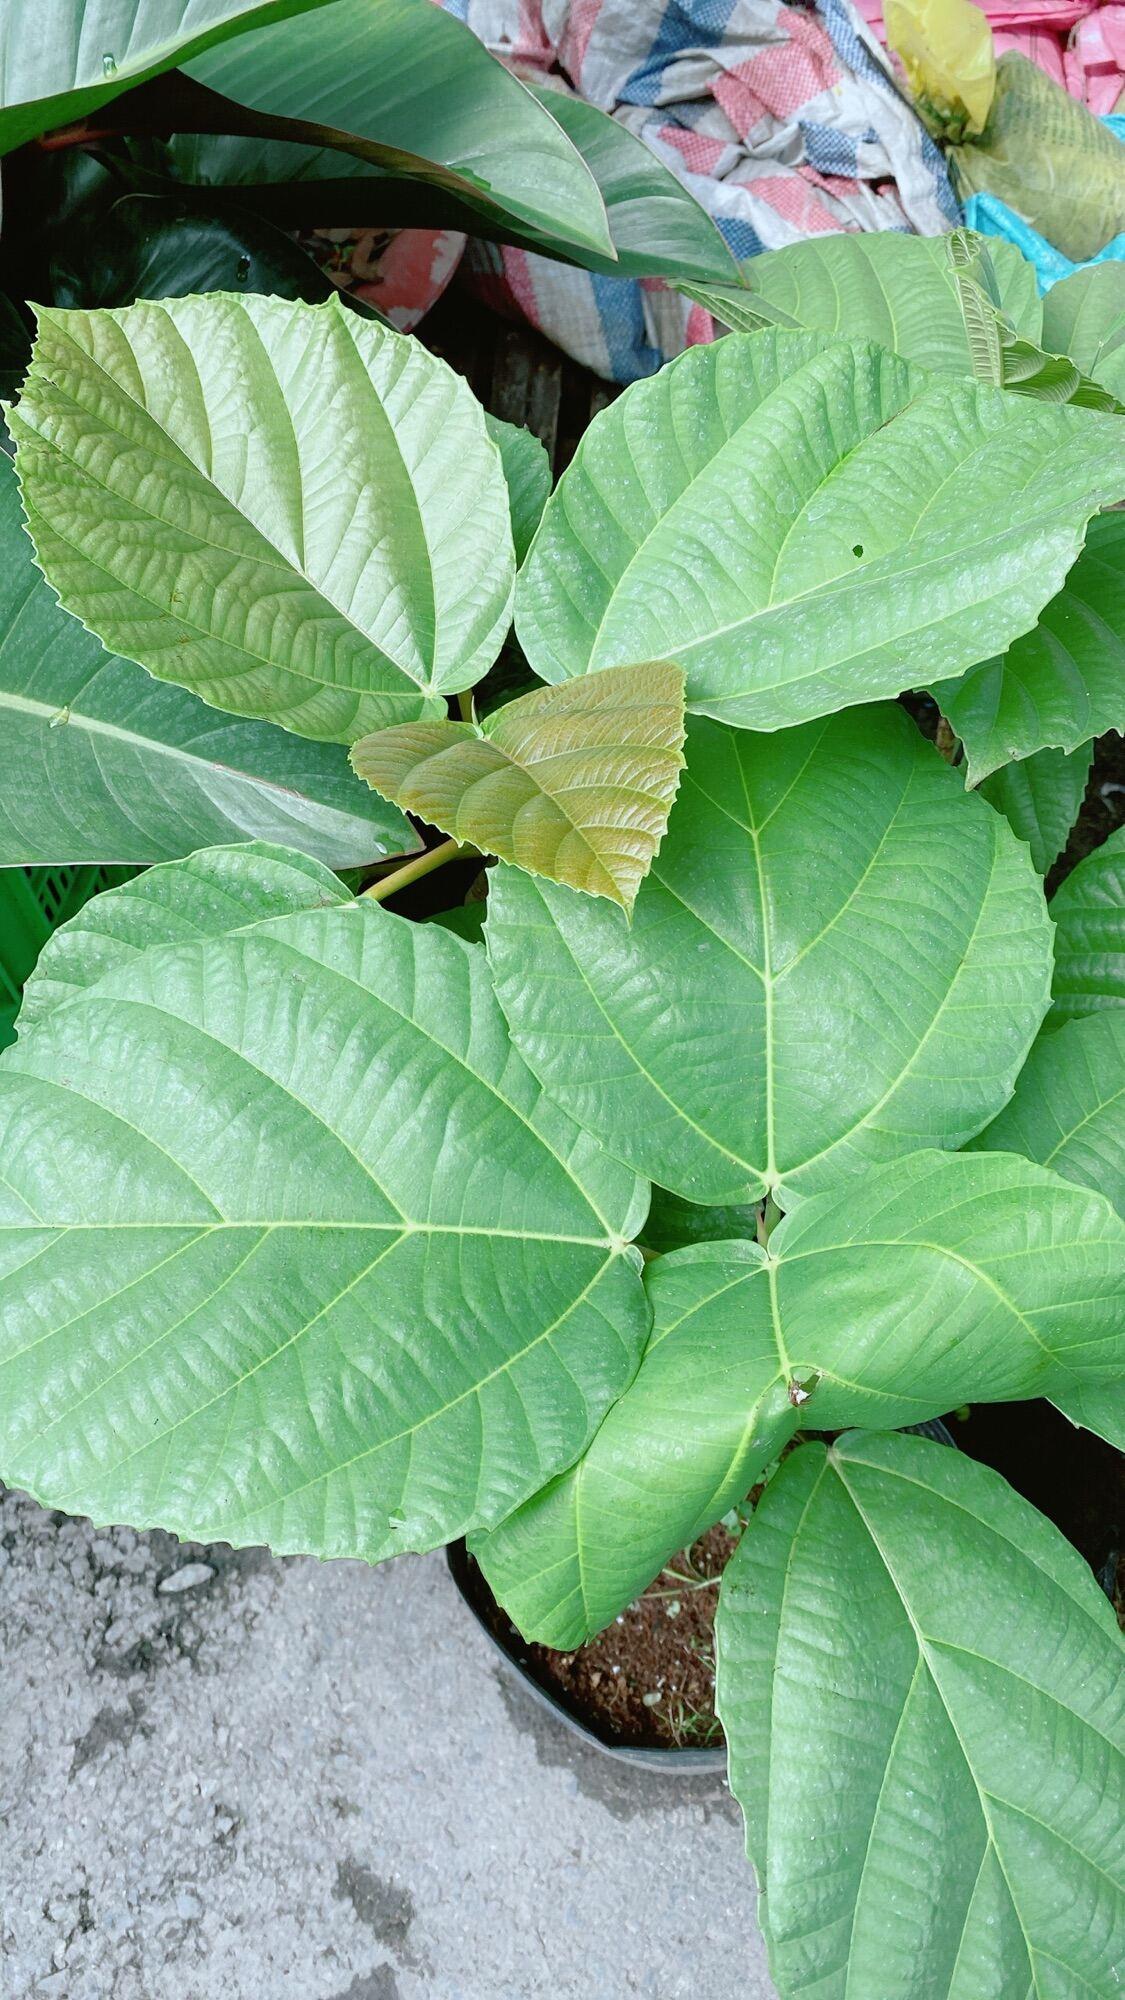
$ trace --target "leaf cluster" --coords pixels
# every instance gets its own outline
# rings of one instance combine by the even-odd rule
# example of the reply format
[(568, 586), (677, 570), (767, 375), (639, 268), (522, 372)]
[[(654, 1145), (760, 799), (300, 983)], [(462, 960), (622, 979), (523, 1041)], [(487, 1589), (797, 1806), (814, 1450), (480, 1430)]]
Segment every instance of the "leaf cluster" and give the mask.
[[(1049, 1397), (1076, 1423), (1125, 1443), (1125, 851), (1114, 835), (1046, 902), (1042, 877), (1077, 809), (1094, 732), (1123, 723), (1121, 309), (1112, 275), (1040, 302), (1010, 261), (986, 269), (977, 248), (860, 237), (758, 259), (742, 329), (683, 355), (599, 414), (553, 492), (541, 447), (487, 418), (464, 382), (417, 342), (342, 305), (236, 292), (42, 309), (0, 479), (4, 858), (155, 862), (86, 906), (45, 948), (0, 1072), (0, 1473), (51, 1505), (188, 1535), (374, 1561), (463, 1535), (526, 1634), (568, 1648), (598, 1629), (784, 1454), (723, 1581), (719, 1699), (779, 1989), (878, 2000), (1113, 1994), (1120, 1947), (1122, 1680), (1112, 1615), (1075, 1551), (995, 1475), (909, 1429), (965, 1403)], [(15, 146), (176, 73), (265, 119), (276, 44), (308, 53), (303, 99), (311, 181), (332, 149), (372, 168), (356, 114), (319, 85), (324, 9), (223, 7), (202, 40), (112, 44), (116, 71), (4, 82)], [(454, 854), (487, 861), (483, 941), (468, 910), (419, 923), (384, 903)], [(513, 622), (534, 690), (478, 715), (474, 699)], [(895, 697), (932, 689), (964, 745), (966, 771), (939, 755)], [(356, 896), (337, 871), (396, 849), (413, 857)], [(546, 178), (529, 174), (519, 226), (546, 238), (550, 221)], [(339, 89), (359, 89), (349, 0), (329, 0), (344, 54)], [(481, 162), (432, 145), (427, 187)], [(381, 34), (417, 11), (396, 0), (353, 22)], [(496, 139), (491, 199), (523, 156)], [(279, 138), (256, 127), (257, 173)]]

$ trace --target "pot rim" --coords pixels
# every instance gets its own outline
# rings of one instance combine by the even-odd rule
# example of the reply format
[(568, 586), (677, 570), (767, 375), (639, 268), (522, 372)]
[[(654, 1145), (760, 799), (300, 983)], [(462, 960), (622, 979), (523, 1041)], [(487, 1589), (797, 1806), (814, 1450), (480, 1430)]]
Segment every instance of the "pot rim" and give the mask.
[(516, 1676), (527, 1693), (577, 1738), (600, 1753), (621, 1762), (689, 1775), (701, 1775), (727, 1771), (727, 1751), (725, 1743), (719, 1746), (671, 1746), (667, 1749), (620, 1744), (594, 1730), (537, 1680), (519, 1657), (489, 1626), (475, 1601), (474, 1574), (466, 1544), (463, 1538), (446, 1546), (445, 1554), (448, 1570), (461, 1598), (507, 1669)]

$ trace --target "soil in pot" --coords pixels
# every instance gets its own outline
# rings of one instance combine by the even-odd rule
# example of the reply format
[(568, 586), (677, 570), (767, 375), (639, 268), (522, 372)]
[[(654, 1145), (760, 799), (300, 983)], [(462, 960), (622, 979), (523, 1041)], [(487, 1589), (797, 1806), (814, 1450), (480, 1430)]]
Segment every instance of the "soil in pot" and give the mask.
[(525, 1642), (492, 1595), (478, 1567), (468, 1559), (475, 1605), (490, 1631), (540, 1686), (600, 1737), (634, 1749), (719, 1748), (724, 1740), (714, 1707), (714, 1621), (720, 1577), (738, 1539), (721, 1524), (710, 1529), (689, 1549), (672, 1558), (659, 1577), (602, 1633), (574, 1651), (562, 1652)]

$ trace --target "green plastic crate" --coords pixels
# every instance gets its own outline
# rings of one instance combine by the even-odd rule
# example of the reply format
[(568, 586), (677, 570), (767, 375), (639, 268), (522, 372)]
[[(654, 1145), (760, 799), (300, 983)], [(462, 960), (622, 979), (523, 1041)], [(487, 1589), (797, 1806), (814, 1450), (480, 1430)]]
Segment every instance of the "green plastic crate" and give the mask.
[(0, 1048), (12, 1040), (24, 983), (34, 967), (45, 942), (56, 928), (74, 915), (91, 896), (132, 877), (138, 870), (123, 866), (70, 866), (0, 869)]

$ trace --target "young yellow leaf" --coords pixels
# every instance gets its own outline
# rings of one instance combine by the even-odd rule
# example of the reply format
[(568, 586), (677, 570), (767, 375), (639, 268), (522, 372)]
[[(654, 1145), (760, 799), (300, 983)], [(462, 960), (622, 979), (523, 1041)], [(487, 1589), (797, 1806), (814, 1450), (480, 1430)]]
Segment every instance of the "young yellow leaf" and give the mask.
[(629, 911), (664, 833), (683, 762), (684, 684), (681, 669), (665, 661), (608, 670), (522, 696), (481, 723), (423, 722), (391, 727), (363, 738), (350, 752), (355, 770), (381, 795), (446, 832), (547, 879), (608, 898)]

